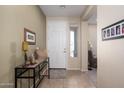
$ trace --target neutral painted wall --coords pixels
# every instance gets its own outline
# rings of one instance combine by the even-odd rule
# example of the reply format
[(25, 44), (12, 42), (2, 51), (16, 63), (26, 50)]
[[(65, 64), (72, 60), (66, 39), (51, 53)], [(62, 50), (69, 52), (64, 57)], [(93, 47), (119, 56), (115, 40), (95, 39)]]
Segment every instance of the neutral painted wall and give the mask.
[(82, 72), (87, 71), (88, 71), (88, 22), (86, 21), (81, 21), (81, 71), (84, 71)]
[(89, 24), (88, 27), (88, 40), (92, 46), (92, 51), (94, 56), (96, 57), (97, 55), (97, 25)]
[(98, 47), (97, 53), (98, 57), (98, 68), (97, 73), (98, 71), (97, 82), (97, 87), (124, 87), (124, 56), (124, 39), (118, 39), (114, 40), (102, 41), (101, 34), (101, 29), (107, 26), (120, 20), (124, 19), (124, 11), (123, 13), (124, 6), (98, 6), (98, 20), (97, 18), (98, 26), (97, 31), (98, 31), (97, 35)]
[(24, 38), (24, 27), (25, 27), (31, 30), (36, 33), (36, 45), (33, 45), (29, 47), (29, 51), (31, 52), (37, 46), (42, 47), (40, 48), (45, 48), (46, 46), (46, 37), (45, 24), (46, 26), (45, 19), (46, 21), (44, 14), (43, 14), (38, 6), (0, 6), (0, 83), (1, 87), (5, 85), (13, 84), (14, 76), (14, 68), (16, 65), (24, 63), (24, 61), (22, 49), (22, 42)]

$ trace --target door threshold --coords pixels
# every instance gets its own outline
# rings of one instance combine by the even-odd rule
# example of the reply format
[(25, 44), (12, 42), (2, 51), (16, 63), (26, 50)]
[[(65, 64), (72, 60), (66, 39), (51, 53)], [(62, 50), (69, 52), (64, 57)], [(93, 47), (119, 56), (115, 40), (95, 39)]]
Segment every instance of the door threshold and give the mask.
[(48, 68), (51, 70), (66, 70), (66, 68)]

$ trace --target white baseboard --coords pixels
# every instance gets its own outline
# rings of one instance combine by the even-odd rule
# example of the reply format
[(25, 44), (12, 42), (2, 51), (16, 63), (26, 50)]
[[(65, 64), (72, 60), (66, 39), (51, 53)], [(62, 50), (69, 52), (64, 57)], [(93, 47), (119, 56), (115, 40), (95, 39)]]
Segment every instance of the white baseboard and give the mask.
[(14, 88), (14, 84), (12, 83), (0, 83), (0, 88)]
[(80, 70), (80, 68), (67, 68), (67, 70)]

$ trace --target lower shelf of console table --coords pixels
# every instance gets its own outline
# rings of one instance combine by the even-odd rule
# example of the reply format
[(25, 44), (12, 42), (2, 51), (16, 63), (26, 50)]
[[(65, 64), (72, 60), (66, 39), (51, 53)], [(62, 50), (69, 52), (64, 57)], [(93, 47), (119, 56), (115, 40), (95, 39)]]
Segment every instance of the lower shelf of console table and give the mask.
[(21, 66), (21, 65), (16, 67), (15, 70), (15, 88), (27, 88), (25, 87), (29, 88), (33, 87), (34, 88), (38, 87), (38, 86), (44, 77), (47, 76), (49, 78), (50, 77), (49, 64), (49, 57), (47, 60), (36, 64), (31, 66)]

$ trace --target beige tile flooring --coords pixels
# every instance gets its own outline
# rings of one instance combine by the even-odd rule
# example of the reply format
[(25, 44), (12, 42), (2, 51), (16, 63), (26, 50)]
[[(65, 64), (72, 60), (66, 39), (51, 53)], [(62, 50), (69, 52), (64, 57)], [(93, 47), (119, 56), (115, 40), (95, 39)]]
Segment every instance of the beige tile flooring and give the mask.
[(50, 79), (44, 78), (40, 85), (39, 84), (39, 88), (95, 88), (96, 86), (96, 70), (88, 71), (89, 72), (84, 72), (72, 70), (66, 70), (66, 77), (63, 79)]

